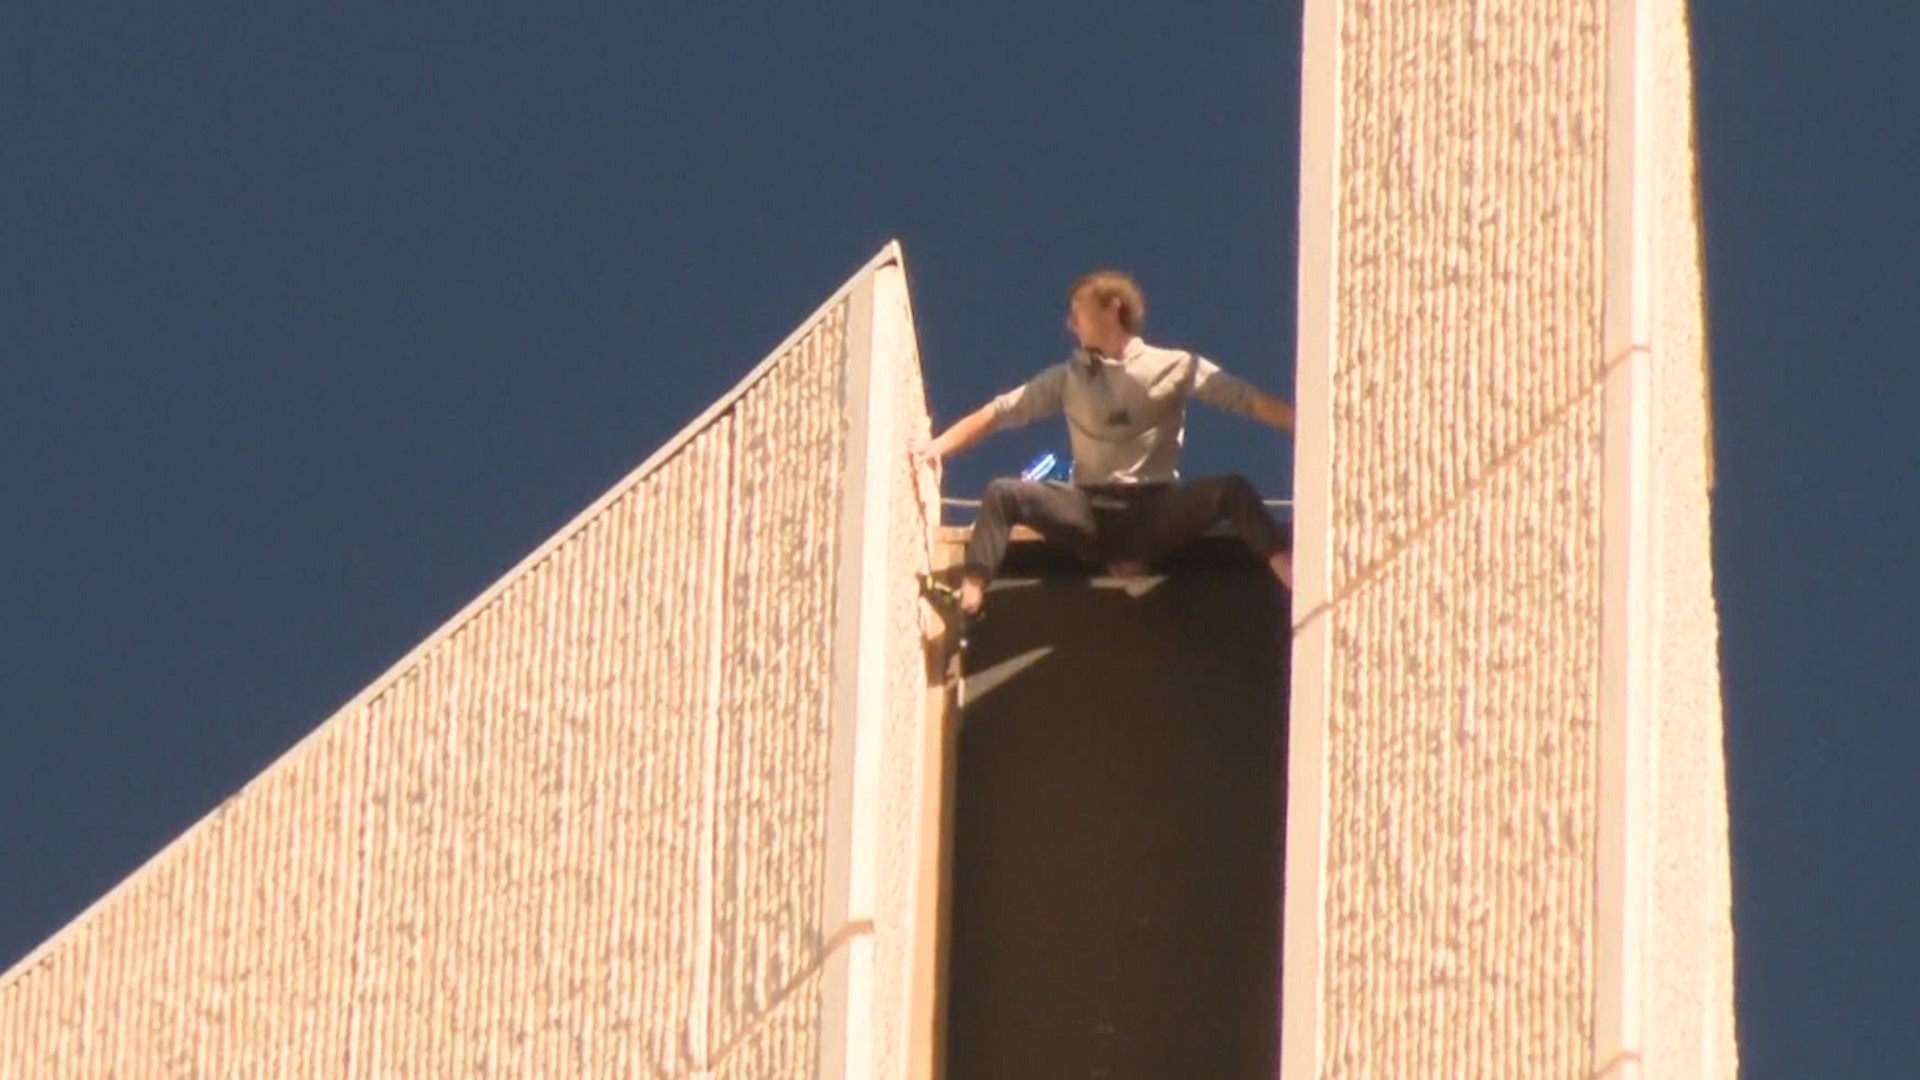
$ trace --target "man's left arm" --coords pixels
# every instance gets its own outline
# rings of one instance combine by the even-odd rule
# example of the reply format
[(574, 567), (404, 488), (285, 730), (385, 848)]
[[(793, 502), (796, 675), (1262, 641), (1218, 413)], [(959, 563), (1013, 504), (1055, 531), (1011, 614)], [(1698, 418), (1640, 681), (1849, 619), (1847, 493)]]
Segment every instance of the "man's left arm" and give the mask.
[(1195, 370), (1192, 391), (1193, 398), (1223, 410), (1245, 416), (1278, 430), (1292, 432), (1294, 423), (1294, 410), (1289, 403), (1260, 389), (1247, 380), (1225, 371), (1209, 359), (1194, 354)]

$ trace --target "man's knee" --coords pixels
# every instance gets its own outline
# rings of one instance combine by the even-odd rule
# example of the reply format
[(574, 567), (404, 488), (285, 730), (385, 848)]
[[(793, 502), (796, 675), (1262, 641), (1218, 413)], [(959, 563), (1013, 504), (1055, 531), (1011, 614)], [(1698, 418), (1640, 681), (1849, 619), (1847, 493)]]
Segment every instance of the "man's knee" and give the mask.
[(999, 478), (989, 482), (983, 493), (982, 509), (993, 514), (998, 520), (1008, 524), (1029, 524), (1036, 495), (1035, 489), (1042, 486), (1038, 483), (1016, 479)]
[(1227, 474), (1210, 478), (1205, 482), (1213, 488), (1222, 512), (1235, 508), (1258, 506), (1264, 510), (1264, 504), (1257, 490), (1249, 479), (1239, 474)]
[(1008, 511), (1014, 511), (1021, 503), (1019, 481), (1008, 478), (997, 478), (987, 484), (983, 493), (983, 504), (990, 504)]
[(1219, 519), (1232, 524), (1263, 556), (1290, 549), (1290, 539), (1281, 534), (1281, 527), (1250, 480), (1239, 473), (1210, 478), (1215, 494), (1214, 510)]

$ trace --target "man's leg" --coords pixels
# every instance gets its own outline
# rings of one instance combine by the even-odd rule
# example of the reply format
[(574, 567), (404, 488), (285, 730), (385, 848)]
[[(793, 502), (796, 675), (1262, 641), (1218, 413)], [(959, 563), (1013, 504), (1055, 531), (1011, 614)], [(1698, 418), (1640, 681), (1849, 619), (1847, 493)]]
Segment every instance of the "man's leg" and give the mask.
[(1224, 521), (1243, 542), (1267, 563), (1280, 582), (1291, 590), (1290, 554), (1282, 528), (1273, 518), (1250, 481), (1236, 474), (1177, 484), (1156, 499), (1142, 525), (1141, 553), (1148, 560), (1160, 559)]
[(1040, 482), (1000, 479), (988, 484), (965, 551), (960, 606), (967, 615), (979, 612), (987, 585), (1002, 564), (1014, 525), (1030, 527), (1048, 541), (1081, 555), (1093, 542), (1096, 527), (1087, 494), (1073, 487)]

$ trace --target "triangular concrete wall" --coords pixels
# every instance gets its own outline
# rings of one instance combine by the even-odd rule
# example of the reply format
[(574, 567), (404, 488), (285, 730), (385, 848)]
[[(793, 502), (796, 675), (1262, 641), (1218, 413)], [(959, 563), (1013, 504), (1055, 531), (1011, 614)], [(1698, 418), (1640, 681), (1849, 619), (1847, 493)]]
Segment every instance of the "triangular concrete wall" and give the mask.
[(178, 1075), (232, 1076), (545, 1075), (666, 1076), (903, 1075), (914, 1027), (906, 971), (919, 827), (914, 780), (926, 693), (913, 575), (925, 569), (935, 516), (932, 479), (908, 468), (905, 440), (927, 428), (900, 249), (890, 244), (727, 396), (247, 786), (0, 979), (0, 1077)]

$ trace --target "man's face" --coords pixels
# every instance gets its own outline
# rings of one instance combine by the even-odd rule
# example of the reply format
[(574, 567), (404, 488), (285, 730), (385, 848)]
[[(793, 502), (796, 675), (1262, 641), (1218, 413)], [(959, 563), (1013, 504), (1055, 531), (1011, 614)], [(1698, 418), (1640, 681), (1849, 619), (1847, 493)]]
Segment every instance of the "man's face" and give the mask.
[(1067, 320), (1067, 326), (1082, 348), (1091, 348), (1101, 341), (1110, 339), (1118, 328), (1117, 305), (1101, 306), (1090, 290), (1083, 290), (1071, 299)]

